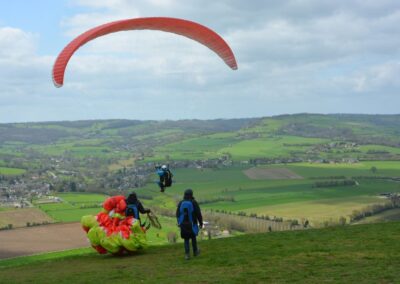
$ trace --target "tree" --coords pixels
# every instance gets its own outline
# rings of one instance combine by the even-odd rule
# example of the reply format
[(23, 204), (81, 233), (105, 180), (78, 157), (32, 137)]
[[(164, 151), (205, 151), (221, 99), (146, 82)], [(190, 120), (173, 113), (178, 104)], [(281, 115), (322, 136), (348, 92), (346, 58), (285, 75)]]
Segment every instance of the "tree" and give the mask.
[(372, 166), (371, 169), (370, 169), (373, 174), (374, 174), (379, 170), (374, 166)]

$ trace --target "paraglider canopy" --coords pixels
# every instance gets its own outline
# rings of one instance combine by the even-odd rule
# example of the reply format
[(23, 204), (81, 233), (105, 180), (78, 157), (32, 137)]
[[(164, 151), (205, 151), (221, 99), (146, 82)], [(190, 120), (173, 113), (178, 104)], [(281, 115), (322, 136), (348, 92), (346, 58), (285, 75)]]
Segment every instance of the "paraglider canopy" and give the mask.
[(151, 17), (147, 18), (141, 18), (129, 19), (112, 22), (98, 26), (87, 31), (77, 37), (66, 46), (58, 56), (53, 67), (52, 75), (54, 84), (57, 88), (63, 85), (65, 69), (71, 57), (78, 48), (90, 41), (98, 37), (112, 33), (121, 31), (134, 30), (156, 30), (173, 33), (187, 37), (200, 43), (206, 46), (216, 53), (231, 69), (236, 70), (237, 66), (235, 57), (231, 49), (221, 36), (207, 27), (191, 21), (181, 19), (164, 17)]

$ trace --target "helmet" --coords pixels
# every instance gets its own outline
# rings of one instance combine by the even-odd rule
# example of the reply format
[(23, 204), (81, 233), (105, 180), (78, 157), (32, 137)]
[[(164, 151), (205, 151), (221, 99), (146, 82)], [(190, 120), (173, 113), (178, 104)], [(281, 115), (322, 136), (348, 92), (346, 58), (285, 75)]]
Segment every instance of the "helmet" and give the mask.
[(166, 170), (167, 170), (167, 166), (166, 165), (162, 165), (161, 169)]

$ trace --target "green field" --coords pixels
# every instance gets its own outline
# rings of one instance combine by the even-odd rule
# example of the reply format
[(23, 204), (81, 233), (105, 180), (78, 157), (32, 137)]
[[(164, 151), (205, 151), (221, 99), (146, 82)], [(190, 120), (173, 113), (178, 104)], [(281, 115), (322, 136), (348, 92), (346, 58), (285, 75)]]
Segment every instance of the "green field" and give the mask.
[(14, 168), (4, 167), (0, 167), (0, 175), (18, 175), (23, 174), (27, 171), (24, 169)]
[(144, 160), (147, 161), (164, 161), (167, 155), (171, 160), (196, 160), (217, 158), (227, 154), (231, 155), (233, 160), (247, 160), (251, 158), (264, 157), (274, 158), (279, 157), (289, 157), (294, 153), (305, 153), (314, 144), (326, 143), (329, 140), (314, 138), (308, 138), (289, 136), (271, 136), (253, 139), (249, 139), (242, 137), (237, 133), (221, 133), (210, 135), (192, 138), (158, 147), (154, 151), (154, 156)]
[(100, 145), (106, 141), (98, 140), (94, 141), (92, 140), (83, 141), (78, 143), (72, 142), (66, 142), (58, 143), (54, 145), (36, 146), (30, 147), (33, 149), (40, 152), (40, 153), (53, 156), (70, 155), (76, 158), (94, 157), (101, 158), (123, 158), (129, 156), (129, 152), (120, 152), (122, 151), (115, 152), (112, 148), (105, 146)]
[(90, 206), (101, 206), (101, 205), (107, 197), (106, 195), (86, 193), (58, 193), (57, 196), (61, 198), (62, 202), (60, 203), (53, 203), (43, 204), (37, 205), (40, 209), (50, 216), (56, 221), (63, 222), (76, 222), (80, 221), (81, 217), (85, 215), (94, 215), (101, 211), (101, 207), (95, 208), (84, 208)]
[(184, 261), (182, 244), (160, 247), (153, 247), (134, 256), (126, 257), (101, 256), (86, 249), (40, 256), (26, 257), (0, 261), (0, 279), (5, 283), (129, 283), (133, 281), (147, 283), (312, 283), (398, 283), (398, 272), (400, 268), (400, 235), (396, 232), (400, 231), (400, 222), (340, 227), (326, 229), (246, 235), (233, 238), (213, 240), (199, 243), (202, 255), (189, 261)]
[(308, 150), (309, 150), (311, 146), (298, 146), (304, 144), (317, 144), (326, 143), (326, 140), (314, 138), (307, 138), (288, 136), (278, 136), (276, 137), (268, 137), (256, 139), (246, 140), (232, 145), (232, 146), (220, 149), (219, 152), (222, 153), (228, 153), (232, 155), (233, 160), (248, 160), (249, 158), (266, 157), (272, 158), (281, 157), (290, 157), (294, 153), (299, 152), (303, 153)]
[(145, 159), (145, 161), (165, 161), (167, 154), (170, 159), (177, 160), (189, 160), (210, 159), (217, 158), (222, 155), (218, 151), (227, 145), (237, 142), (237, 140), (234, 133), (219, 133), (221, 134), (216, 134), (191, 138), (178, 142), (173, 143), (158, 147), (154, 148), (154, 156)]

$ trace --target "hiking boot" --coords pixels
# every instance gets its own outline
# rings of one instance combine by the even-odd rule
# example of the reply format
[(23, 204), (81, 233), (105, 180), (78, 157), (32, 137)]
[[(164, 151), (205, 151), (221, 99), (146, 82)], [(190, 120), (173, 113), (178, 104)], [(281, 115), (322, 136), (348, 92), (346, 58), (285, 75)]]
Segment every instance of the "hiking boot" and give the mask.
[(185, 254), (185, 260), (190, 260), (190, 254)]
[(195, 257), (200, 255), (200, 249), (196, 249), (198, 250), (195, 252), (194, 251), (194, 255)]
[(160, 192), (164, 192), (165, 190), (165, 188), (163, 187), (161, 187)]

